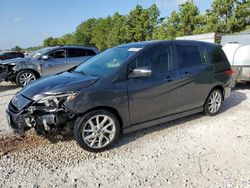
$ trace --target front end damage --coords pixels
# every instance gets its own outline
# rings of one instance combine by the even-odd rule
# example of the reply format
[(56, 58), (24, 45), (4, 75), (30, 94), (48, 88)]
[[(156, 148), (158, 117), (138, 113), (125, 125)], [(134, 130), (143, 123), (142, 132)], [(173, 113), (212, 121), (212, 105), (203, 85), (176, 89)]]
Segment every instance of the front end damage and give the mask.
[(8, 81), (15, 82), (15, 73), (13, 69), (15, 66), (16, 65), (8, 64), (0, 64), (0, 82), (3, 81)]
[(35, 129), (39, 135), (57, 134), (63, 131), (70, 131), (72, 127), (73, 123), (75, 119), (75, 115), (69, 109), (68, 110), (64, 104), (75, 97), (76, 93), (59, 94), (47, 96), (43, 96), (42, 98), (37, 100), (29, 99), (24, 96), (20, 94), (13, 98), (9, 104), (7, 111), (6, 110), (7, 115), (7, 119), (10, 125), (14, 131), (20, 134), (24, 134), (28, 130), (31, 128), (35, 128)]

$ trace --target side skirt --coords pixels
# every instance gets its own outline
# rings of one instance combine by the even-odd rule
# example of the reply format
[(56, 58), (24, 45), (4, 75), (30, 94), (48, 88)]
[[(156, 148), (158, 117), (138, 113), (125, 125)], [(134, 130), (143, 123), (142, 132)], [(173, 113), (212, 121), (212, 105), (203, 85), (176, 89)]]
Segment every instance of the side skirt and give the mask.
[(138, 124), (136, 124), (124, 129), (123, 132), (125, 134), (127, 134), (131, 132), (146, 128), (156, 125), (164, 123), (181, 118), (183, 118), (183, 117), (198, 113), (203, 111), (203, 107), (199, 107), (201, 108), (198, 108), (190, 110), (183, 112), (168, 116), (161, 118), (156, 119), (149, 121)]

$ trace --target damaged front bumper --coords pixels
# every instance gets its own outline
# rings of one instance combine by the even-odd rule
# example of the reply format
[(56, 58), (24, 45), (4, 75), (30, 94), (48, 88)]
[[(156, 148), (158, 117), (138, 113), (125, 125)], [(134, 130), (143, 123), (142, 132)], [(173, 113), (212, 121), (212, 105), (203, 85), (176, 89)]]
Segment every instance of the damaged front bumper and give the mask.
[(35, 128), (38, 134), (42, 135), (46, 135), (50, 133), (58, 133), (65, 130), (69, 130), (73, 124), (75, 116), (72, 112), (67, 109), (64, 105), (65, 100), (61, 98), (62, 100), (55, 98), (54, 97), (52, 101), (46, 100), (39, 102), (31, 100), (20, 94), (17, 94), (10, 102), (7, 110), (6, 111), (6, 117), (8, 122), (10, 126), (15, 132), (19, 134), (23, 134), (31, 128)]
[(10, 65), (0, 64), (0, 82), (3, 81), (13, 81), (11, 82), (15, 81), (15, 73), (13, 69), (16, 66), (14, 65)]

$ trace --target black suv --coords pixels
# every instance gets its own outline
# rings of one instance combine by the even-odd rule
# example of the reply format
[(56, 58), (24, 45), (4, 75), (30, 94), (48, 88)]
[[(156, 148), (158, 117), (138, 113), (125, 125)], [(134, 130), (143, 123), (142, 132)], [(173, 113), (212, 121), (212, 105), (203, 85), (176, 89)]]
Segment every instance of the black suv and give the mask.
[(152, 41), (121, 45), (107, 50), (101, 53), (75, 68), (69, 71), (36, 81), (19, 92), (10, 102), (7, 112), (8, 122), (16, 132), (23, 133), (30, 128), (34, 127), (39, 134), (47, 135), (51, 133), (57, 133), (70, 128), (74, 131), (75, 138), (81, 147), (89, 151), (101, 151), (107, 149), (117, 141), (121, 134), (126, 133), (186, 116), (203, 111), (207, 115), (216, 115), (219, 111), (224, 99), (229, 96), (233, 84), (231, 67), (220, 46), (208, 43), (191, 41)]
[(24, 58), (24, 54), (21, 52), (15, 52), (9, 51), (11, 52), (1, 52), (0, 55), (0, 60), (6, 60), (16, 58)]

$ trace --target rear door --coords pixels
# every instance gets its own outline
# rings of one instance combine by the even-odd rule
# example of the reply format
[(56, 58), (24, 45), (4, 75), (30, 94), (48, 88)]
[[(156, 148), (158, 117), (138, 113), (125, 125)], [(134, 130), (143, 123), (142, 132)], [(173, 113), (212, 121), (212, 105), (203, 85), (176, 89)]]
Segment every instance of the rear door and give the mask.
[(178, 92), (178, 98), (176, 104), (176, 113), (197, 108), (203, 106), (207, 96), (213, 84), (214, 78), (214, 67), (210, 62), (209, 55), (208, 51), (205, 45), (200, 46), (195, 44), (189, 44), (191, 45), (183, 44), (177, 44), (176, 47), (179, 59), (180, 82), (180, 86)]
[(68, 69), (68, 61), (66, 57), (66, 51), (63, 47), (63, 49), (58, 49), (48, 53), (49, 59), (47, 60), (40, 60), (40, 62), (42, 70), (42, 75), (48, 75), (57, 73), (62, 72)]
[(174, 63), (173, 49), (171, 45), (167, 45), (151, 49), (138, 56), (128, 67), (129, 73), (135, 68), (147, 67), (152, 70), (152, 77), (134, 78), (128, 79), (127, 82), (129, 100), (130, 120), (131, 124), (135, 124), (163, 117), (174, 113), (175, 109), (175, 104), (177, 95), (177, 91), (176, 84), (178, 77), (178, 73), (174, 69), (175, 66)]

